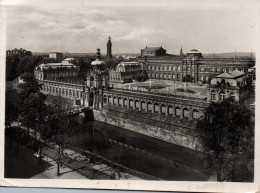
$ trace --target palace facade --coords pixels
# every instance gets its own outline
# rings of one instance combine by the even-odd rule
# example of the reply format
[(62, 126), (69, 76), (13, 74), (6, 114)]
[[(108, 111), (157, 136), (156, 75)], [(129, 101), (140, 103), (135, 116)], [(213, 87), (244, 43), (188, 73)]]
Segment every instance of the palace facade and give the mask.
[(142, 75), (142, 63), (134, 62), (121, 62), (121, 63), (117, 65), (116, 70), (111, 70), (109, 73), (109, 80), (110, 84), (126, 83), (131, 82), (134, 80), (132, 79), (140, 78)]
[[(116, 66), (116, 70), (107, 71), (105, 68), (105, 62), (101, 60), (100, 48), (97, 51), (97, 59), (91, 63), (93, 70), (89, 71), (86, 77), (86, 82), (81, 79), (77, 79), (79, 70), (74, 59), (70, 58), (64, 60), (60, 63), (40, 64), (35, 70), (35, 75), (38, 81), (43, 85), (42, 92), (53, 95), (57, 95), (74, 100), (76, 105), (98, 109), (105, 107), (120, 108), (126, 110), (137, 110), (142, 112), (174, 117), (174, 120), (179, 119), (196, 120), (204, 116), (204, 112), (208, 105), (212, 101), (217, 102), (229, 97), (232, 97), (239, 101), (247, 99), (249, 92), (247, 78), (248, 68), (255, 63), (251, 58), (227, 58), (203, 57), (199, 51), (194, 49), (184, 55), (181, 48), (180, 56), (173, 56), (165, 55), (164, 51), (158, 56), (147, 57), (143, 51), (141, 57), (139, 57), (137, 62), (122, 62)], [(120, 88), (113, 87), (114, 84), (131, 82), (135, 78), (139, 76), (142, 70), (146, 70), (150, 79), (170, 80), (182, 82), (204, 83), (208, 83), (207, 93), (204, 95), (189, 95), (173, 93), (161, 93), (149, 89), (145, 90), (141, 90), (128, 87)], [(106, 46), (110, 47), (110, 44)]]
[(209, 83), (211, 79), (215, 77), (215, 76), (224, 72), (230, 72), (236, 70), (247, 73), (249, 68), (253, 66), (255, 62), (252, 58), (248, 57), (228, 57), (224, 58), (216, 57), (203, 57), (201, 53), (197, 50), (193, 49), (185, 55), (183, 53), (181, 48), (180, 56), (169, 56), (159, 55), (155, 57), (151, 57), (143, 56), (141, 51), (141, 57), (139, 57), (137, 61), (143, 63), (146, 70), (150, 79), (170, 80), (183, 82), (204, 83)]
[(36, 78), (39, 80), (58, 79), (63, 78), (74, 77), (78, 77), (79, 71), (80, 69), (78, 65), (76, 65), (78, 61), (73, 58), (66, 58), (60, 63), (53, 63), (41, 64), (35, 68), (34, 73)]
[[(182, 51), (179, 56), (160, 55), (149, 57), (145, 54), (138, 58), (138, 61), (132, 62), (122, 62), (116, 66), (116, 70), (108, 71), (105, 66), (105, 62), (101, 60), (101, 56), (100, 49), (97, 49), (97, 59), (91, 63), (92, 69), (86, 75), (85, 80), (78, 76), (79, 69), (72, 59), (66, 59), (61, 63), (42, 64), (35, 68), (35, 77), (42, 86), (41, 91), (46, 94), (63, 97), (72, 100), (75, 106), (93, 109), (93, 113), (96, 120), (110, 124), (172, 143), (200, 151), (200, 144), (196, 137), (200, 134), (196, 132), (196, 126), (197, 120), (205, 117), (205, 111), (211, 101), (216, 102), (222, 101), (228, 97), (232, 97), (239, 101), (247, 99), (249, 94), (248, 69), (254, 62), (251, 58), (204, 58), (200, 52), (194, 49), (185, 55)], [(138, 77), (143, 70), (147, 72), (150, 79), (168, 80), (181, 82), (178, 84), (174, 85), (174, 91), (170, 93), (167, 86), (167, 92), (152, 88), (150, 80), (150, 86), (138, 87), (125, 86), (119, 87), (113, 85), (131, 82), (134, 78)], [(208, 83), (207, 86), (203, 85), (204, 91), (191, 93), (184, 92), (188, 84), (185, 82), (200, 83)], [(175, 87), (176, 85), (180, 86), (181, 93)], [(199, 84), (189, 84), (197, 86), (201, 88)]]

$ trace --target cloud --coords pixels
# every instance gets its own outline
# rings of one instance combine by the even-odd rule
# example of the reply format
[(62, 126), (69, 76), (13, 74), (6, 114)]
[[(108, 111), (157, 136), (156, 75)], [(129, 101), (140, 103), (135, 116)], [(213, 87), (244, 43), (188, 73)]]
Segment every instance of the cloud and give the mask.
[(254, 15), (247, 11), (240, 11), (239, 13), (226, 9), (216, 9), (212, 10), (204, 9), (199, 10), (183, 9), (157, 8), (142, 7), (137, 8), (128, 6), (124, 7), (87, 6), (83, 4), (62, 4), (61, 0), (59, 4), (51, 5), (51, 1), (43, 6), (29, 5), (10, 6), (7, 10), (8, 15), (7, 26), (7, 45), (8, 49), (19, 47), (34, 51), (50, 51), (93, 52), (98, 47), (105, 49), (107, 38), (110, 34), (113, 42), (113, 49), (118, 52), (130, 50), (130, 51), (137, 52), (146, 45), (163, 45), (169, 53), (177, 53), (181, 45), (187, 49), (196, 48), (202, 48), (207, 51), (210, 45), (212, 51), (221, 52), (225, 49), (233, 49), (236, 42), (237, 50), (248, 48), (251, 51), (254, 40), (253, 32), (250, 26), (254, 24)]

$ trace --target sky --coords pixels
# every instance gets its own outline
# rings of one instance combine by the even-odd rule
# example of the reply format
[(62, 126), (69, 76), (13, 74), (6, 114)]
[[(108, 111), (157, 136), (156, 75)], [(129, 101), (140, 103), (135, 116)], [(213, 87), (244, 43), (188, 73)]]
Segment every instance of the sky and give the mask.
[(196, 4), (191, 1), (185, 0), (183, 2), (166, 0), (158, 1), (151, 0), (131, 1), (120, 0), (100, 1), (78, 0), (47, 0), (43, 1), (35, 0), (9, 0), (4, 2), (6, 17), (6, 49), (23, 48), (35, 52), (50, 52), (55, 51), (59, 52), (82, 53), (95, 53), (97, 48), (101, 48), (101, 53), (106, 53), (106, 44), (109, 36), (111, 36), (112, 42), (112, 53), (140, 53), (141, 48), (156, 46), (161, 46), (167, 50), (167, 53), (173, 54), (177, 54), (182, 46), (184, 53), (192, 49), (197, 49), (204, 53), (245, 52), (255, 51), (256, 33), (256, 12), (254, 9), (254, 1), (250, 1), (245, 4), (241, 1), (236, 1), (239, 3), (226, 3), (222, 0), (210, 1), (202, 1), (198, 0)]

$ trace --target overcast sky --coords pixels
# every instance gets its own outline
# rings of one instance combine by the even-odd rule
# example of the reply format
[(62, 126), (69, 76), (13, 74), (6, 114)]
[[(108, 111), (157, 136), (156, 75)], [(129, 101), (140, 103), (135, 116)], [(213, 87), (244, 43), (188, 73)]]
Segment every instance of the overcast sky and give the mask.
[(162, 46), (166, 49), (168, 53), (178, 53), (182, 45), (184, 53), (194, 48), (199, 50), (204, 53), (218, 53), (240, 51), (255, 51), (256, 15), (252, 3), (242, 4), (238, 6), (237, 4), (225, 4), (225, 1), (210, 1), (217, 3), (210, 4), (205, 1), (197, 1), (196, 6), (192, 4), (181, 4), (180, 1), (150, 1), (146, 0), (138, 1), (107, 1), (97, 1), (75, 0), (71, 1), (67, 0), (50, 0), (40, 1), (23, 0), (19, 1), (11, 1), (6, 5), (7, 17), (7, 49), (22, 48), (36, 52), (48, 52), (52, 51), (65, 52), (77, 52), (84, 53), (95, 52), (97, 47), (101, 48), (101, 53), (106, 53), (106, 43), (109, 35), (112, 37), (113, 53), (126, 52), (137, 53), (146, 46)]

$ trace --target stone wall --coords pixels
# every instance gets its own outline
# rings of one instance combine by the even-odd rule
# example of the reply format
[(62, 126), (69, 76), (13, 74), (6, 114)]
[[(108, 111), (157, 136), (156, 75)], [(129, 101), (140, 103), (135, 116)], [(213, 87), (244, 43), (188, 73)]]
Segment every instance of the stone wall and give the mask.
[(168, 128), (158, 126), (153, 124), (153, 121), (150, 121), (151, 124), (147, 124), (147, 120), (143, 119), (143, 120), (137, 117), (130, 116), (128, 115), (126, 119), (123, 112), (113, 112), (107, 109), (103, 109), (101, 110), (93, 110), (95, 120), (116, 126), (121, 128), (130, 130), (139, 133), (152, 137), (168, 142), (185, 147), (195, 150), (199, 151), (201, 150), (196, 133), (192, 130), (187, 128), (183, 128), (180, 126), (168, 124)]

